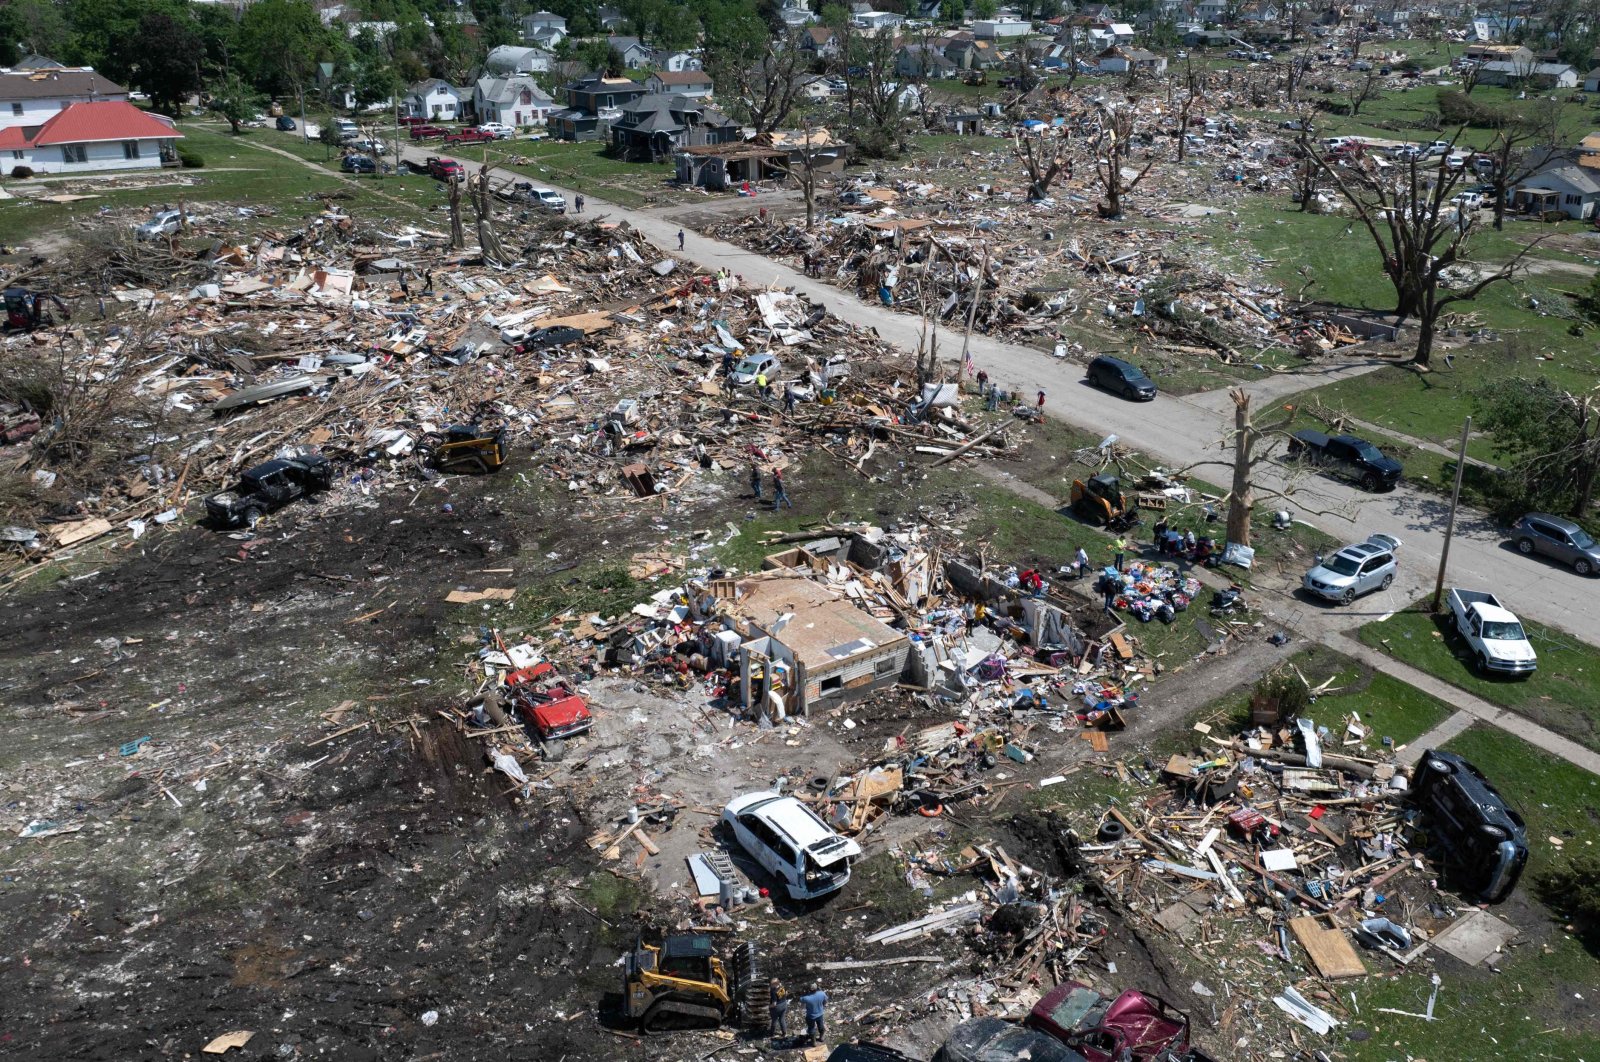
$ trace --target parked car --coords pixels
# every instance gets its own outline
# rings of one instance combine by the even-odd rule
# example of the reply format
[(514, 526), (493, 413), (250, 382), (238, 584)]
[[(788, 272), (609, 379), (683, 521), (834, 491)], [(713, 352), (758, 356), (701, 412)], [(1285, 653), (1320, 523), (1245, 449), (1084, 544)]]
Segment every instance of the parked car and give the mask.
[(1354, 479), (1366, 490), (1393, 489), (1404, 470), (1400, 463), (1382, 454), (1375, 446), (1357, 437), (1348, 435), (1329, 436), (1313, 430), (1305, 429), (1294, 433), (1289, 443), (1287, 454), (1289, 460), (1305, 461), (1331, 472)]
[(381, 156), (388, 153), (387, 145), (379, 139), (363, 136), (347, 141), (346, 146), (358, 152), (367, 153), (377, 156)]
[(456, 145), (474, 143), (491, 142), (495, 140), (497, 136), (478, 127), (463, 129), (453, 134), (448, 135), (444, 138), (447, 145)]
[(411, 125), (409, 137), (415, 141), (445, 137), (450, 131), (446, 128), (430, 124)]
[(1157, 393), (1156, 385), (1136, 366), (1129, 362), (1103, 354), (1091, 360), (1086, 369), (1086, 376), (1090, 384), (1132, 400), (1153, 400)]
[(264, 514), (277, 510), (295, 499), (328, 489), (332, 483), (332, 468), (327, 459), (319, 456), (304, 456), (295, 458), (268, 461), (244, 472), (235, 486), (207, 497), (205, 503), (208, 517), (218, 527), (252, 527)]
[(1280, 123), (1280, 128), (1285, 130), (1298, 132), (1303, 131), (1309, 131), (1309, 126), (1301, 121), (1296, 119), (1290, 119)]
[(549, 326), (536, 329), (528, 333), (518, 344), (519, 349), (525, 352), (553, 349), (581, 341), (586, 334), (580, 329), (568, 326)]
[(567, 201), (563, 195), (547, 188), (534, 188), (529, 194), (534, 204), (546, 211), (553, 213), (564, 214), (567, 209)]
[(775, 792), (758, 792), (735, 797), (723, 810), (722, 821), (740, 846), (781, 883), (792, 899), (812, 900), (839, 890), (849, 881), (852, 861), (862, 854), (858, 844), (837, 834), (811, 808), (791, 796), (783, 796)]
[(368, 155), (347, 155), (342, 158), (340, 166), (342, 172), (353, 174), (377, 173), (377, 166), (375, 160)]
[(423, 116), (407, 115), (397, 118), (397, 124), (408, 127), (429, 124), (429, 119)]
[(1303, 577), (1303, 586), (1309, 593), (1344, 604), (1350, 604), (1357, 596), (1377, 590), (1385, 590), (1392, 584), (1397, 568), (1395, 552), (1400, 546), (1399, 540), (1388, 535), (1374, 534), (1364, 542), (1350, 545), (1323, 559)]
[(770, 353), (759, 353), (746, 356), (736, 363), (731, 372), (729, 378), (734, 386), (741, 387), (755, 385), (757, 375), (764, 375), (769, 385), (775, 381), (782, 366), (776, 356)]
[(157, 213), (154, 217), (136, 227), (135, 232), (137, 239), (152, 239), (178, 233), (183, 227), (184, 215), (181, 210), (166, 210)]
[(465, 172), (461, 164), (452, 159), (431, 156), (426, 159), (425, 166), (426, 172), (436, 179), (446, 181), (453, 179), (460, 179), (464, 177)]
[(1480, 209), (1484, 204), (1481, 196), (1477, 193), (1470, 191), (1464, 191), (1453, 196), (1451, 200), (1460, 211), (1474, 211)]
[(1531, 675), (1537, 668), (1537, 657), (1518, 618), (1490, 592), (1450, 588), (1447, 597), (1457, 630), (1472, 651), (1477, 667), (1486, 674), (1505, 674), (1521, 677)]
[(1022, 1024), (1046, 1034), (1079, 1052), (1089, 1062), (1210, 1062), (1190, 1045), (1190, 1023), (1186, 1016), (1159, 998), (1131, 988), (1114, 997), (1105, 996), (1081, 983), (1066, 981), (1038, 1000)]
[(489, 122), (480, 124), (476, 127), (479, 132), (486, 133), (496, 139), (509, 139), (515, 136), (516, 131), (514, 127), (502, 123)]
[(280, 131), (294, 131), (297, 127), (294, 119), (286, 115), (276, 117), (275, 124), (276, 129)]
[(541, 662), (530, 667), (513, 671), (506, 676), (507, 696), (523, 722), (524, 728), (538, 741), (549, 759), (560, 759), (564, 747), (561, 742), (587, 732), (593, 727), (593, 715), (585, 700), (571, 690), (565, 682), (557, 677), (553, 667), (547, 662)]
[(1568, 519), (1543, 513), (1530, 513), (1518, 520), (1514, 526), (1517, 537), (1517, 549), (1525, 555), (1541, 554), (1552, 557), (1565, 564), (1571, 565), (1578, 575), (1590, 575), (1600, 570), (1600, 545), (1578, 524)]
[(1460, 884), (1488, 903), (1500, 903), (1512, 893), (1528, 858), (1525, 821), (1478, 769), (1457, 754), (1431, 749), (1424, 753), (1415, 770), (1411, 792), (1413, 801), (1420, 810), (1431, 848), (1437, 848), (1448, 872), (1455, 875)]
[(1010, 1062), (1015, 1059), (1030, 1062), (1087, 1062), (1084, 1056), (1053, 1037), (1037, 1030), (992, 1017), (979, 1017), (962, 1022), (951, 1031), (944, 1044), (934, 1056), (933, 1062)]

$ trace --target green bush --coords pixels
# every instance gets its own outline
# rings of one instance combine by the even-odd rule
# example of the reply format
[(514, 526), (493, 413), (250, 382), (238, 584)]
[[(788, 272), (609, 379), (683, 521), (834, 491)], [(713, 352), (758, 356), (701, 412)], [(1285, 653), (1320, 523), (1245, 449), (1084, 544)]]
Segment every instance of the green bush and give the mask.
[(1476, 102), (1463, 92), (1451, 89), (1443, 91), (1438, 96), (1439, 115), (1442, 123), (1447, 126), (1465, 125), (1478, 126), (1495, 126), (1501, 122), (1502, 116), (1499, 109)]
[(1592, 948), (1600, 944), (1600, 855), (1577, 855), (1565, 864), (1556, 866), (1537, 877), (1535, 884), (1541, 899), (1554, 910), (1570, 918), (1579, 936)]
[(189, 169), (203, 168), (205, 164), (203, 157), (197, 152), (179, 143), (177, 150), (182, 168)]

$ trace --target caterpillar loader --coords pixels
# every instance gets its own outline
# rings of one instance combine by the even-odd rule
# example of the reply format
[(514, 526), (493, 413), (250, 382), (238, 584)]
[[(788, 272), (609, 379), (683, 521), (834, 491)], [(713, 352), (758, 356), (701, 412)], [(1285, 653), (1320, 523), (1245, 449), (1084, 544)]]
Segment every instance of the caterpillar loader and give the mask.
[(442, 432), (429, 432), (419, 442), (415, 452), (420, 466), (443, 472), (455, 471), (485, 473), (497, 471), (506, 461), (508, 454), (505, 427), (491, 429), (470, 425), (452, 425)]
[(1072, 486), (1070, 499), (1073, 512), (1090, 523), (1097, 524), (1113, 531), (1126, 530), (1139, 522), (1137, 511), (1129, 505), (1121, 489), (1119, 480), (1113, 475), (1101, 473), (1086, 480), (1075, 480)]
[(716, 954), (710, 934), (689, 933), (668, 935), (659, 945), (644, 944), (641, 939), (626, 959), (624, 979), (624, 1006), (628, 1018), (637, 1020), (643, 1033), (654, 1033), (683, 1028), (700, 1028), (765, 1020), (764, 1007), (760, 1005), (756, 949), (752, 943), (740, 944), (726, 962)]

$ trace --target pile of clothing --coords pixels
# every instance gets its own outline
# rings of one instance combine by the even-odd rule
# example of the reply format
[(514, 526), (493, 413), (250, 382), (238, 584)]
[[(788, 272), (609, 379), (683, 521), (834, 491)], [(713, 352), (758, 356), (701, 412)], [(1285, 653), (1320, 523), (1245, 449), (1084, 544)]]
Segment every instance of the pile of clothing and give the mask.
[(1184, 577), (1175, 569), (1152, 563), (1135, 560), (1122, 573), (1108, 568), (1101, 574), (1101, 582), (1097, 587), (1103, 593), (1114, 591), (1113, 606), (1127, 611), (1144, 623), (1154, 619), (1170, 624), (1177, 613), (1185, 611), (1202, 587), (1197, 579)]

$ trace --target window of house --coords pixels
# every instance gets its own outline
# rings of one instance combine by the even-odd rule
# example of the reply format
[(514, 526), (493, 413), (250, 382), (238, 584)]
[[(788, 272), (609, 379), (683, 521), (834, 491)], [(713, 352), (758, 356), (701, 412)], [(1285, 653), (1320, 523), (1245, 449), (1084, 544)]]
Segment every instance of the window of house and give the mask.
[(140, 146), (137, 140), (122, 141), (122, 147), (125, 160), (136, 160), (140, 158)]
[(874, 667), (875, 673), (880, 676), (888, 674), (896, 670), (897, 662), (894, 656), (887, 656), (875, 662)]
[(820, 692), (824, 694), (842, 690), (843, 686), (843, 679), (841, 675), (820, 680)]
[(21, 160), (25, 158), (25, 153), (22, 151), (12, 151), (11, 155), (13, 159)]
[(1566, 194), (1564, 200), (1567, 205), (1575, 205), (1579, 203), (1581, 198), (1579, 195), (1571, 194)]
[(609, 108), (615, 106), (614, 101), (614, 96), (610, 95), (605, 96), (605, 106)]
[(67, 144), (62, 146), (63, 162), (68, 163), (85, 163), (87, 159), (85, 146), (81, 144)]
[(13, 102), (11, 105), (11, 111), (13, 116), (22, 116), (24, 113), (24, 107), (22, 103), (18, 102)]

